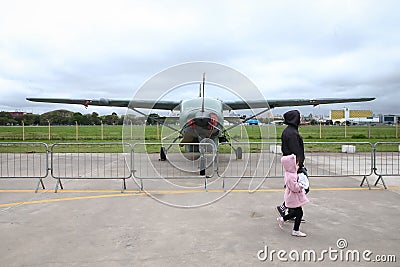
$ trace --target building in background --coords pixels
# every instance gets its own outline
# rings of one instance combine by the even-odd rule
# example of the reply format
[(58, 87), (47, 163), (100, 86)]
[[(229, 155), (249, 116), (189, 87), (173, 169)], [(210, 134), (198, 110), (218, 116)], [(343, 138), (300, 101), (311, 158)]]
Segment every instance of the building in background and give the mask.
[(13, 112), (9, 112), (10, 115), (14, 117), (23, 117), (26, 113), (22, 111), (15, 111)]
[(376, 123), (380, 123), (381, 121), (379, 117), (373, 116), (373, 114), (371, 110), (351, 110), (347, 108), (343, 108), (342, 110), (331, 110), (330, 113), (330, 120), (335, 124), (343, 124), (345, 123), (354, 125), (361, 124)]
[(400, 124), (400, 115), (381, 115), (380, 118), (380, 122), (384, 124), (395, 125), (397, 121), (397, 124)]

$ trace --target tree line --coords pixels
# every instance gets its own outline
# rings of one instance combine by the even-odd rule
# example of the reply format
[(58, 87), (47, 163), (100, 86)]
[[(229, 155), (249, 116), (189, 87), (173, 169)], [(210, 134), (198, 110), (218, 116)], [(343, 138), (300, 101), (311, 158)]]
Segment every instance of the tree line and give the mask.
[[(50, 112), (44, 113), (40, 115), (27, 113), (20, 116), (16, 116), (12, 115), (12, 113), (4, 111), (0, 112), (0, 126), (27, 125), (42, 125), (42, 126), (50, 124), (53, 125), (75, 125), (76, 123), (80, 125), (101, 125), (102, 123), (106, 125), (123, 125), (124, 119), (124, 115), (120, 116), (114, 112), (110, 115), (105, 115), (99, 116), (99, 113), (93, 112), (90, 114), (83, 114), (79, 112), (74, 112), (66, 110), (56, 110)], [(146, 118), (137, 116), (130, 116), (130, 119), (133, 125), (142, 125), (146, 122)]]
[[(40, 115), (36, 114), (26, 113), (21, 116), (20, 114), (14, 116), (11, 112), (1, 111), (0, 114), (0, 126), (5, 126), (22, 125), (22, 121), (26, 125), (39, 125), (43, 126), (48, 124), (55, 125), (74, 125), (77, 123), (80, 125), (99, 125), (102, 123), (106, 125), (123, 125), (125, 116), (124, 115), (120, 116), (113, 111), (112, 114), (99, 116), (99, 114), (95, 112), (88, 114), (83, 114), (79, 112), (74, 112), (66, 110), (57, 110), (45, 113)], [(133, 125), (153, 125), (162, 124), (166, 118), (155, 113), (151, 113), (147, 118), (140, 116), (128, 116)], [(312, 125), (318, 124), (317, 120), (305, 117), (305, 122)], [(264, 118), (257, 119), (262, 123), (268, 123), (270, 119)], [(333, 125), (332, 121), (327, 121), (326, 124)]]

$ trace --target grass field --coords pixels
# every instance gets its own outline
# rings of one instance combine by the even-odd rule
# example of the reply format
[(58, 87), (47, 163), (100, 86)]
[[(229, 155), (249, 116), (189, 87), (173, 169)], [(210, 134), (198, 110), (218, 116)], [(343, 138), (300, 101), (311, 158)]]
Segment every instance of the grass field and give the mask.
[[(49, 139), (49, 128), (46, 126), (14, 126), (2, 126), (0, 129), (0, 142), (42, 142), (47, 144), (70, 143), (87, 143), (73, 146), (58, 146), (59, 152), (102, 152), (106, 151), (111, 152), (122, 152), (121, 146), (110, 145), (104, 150), (104, 146), (96, 146), (90, 145), (90, 143), (119, 142), (125, 141), (131, 143), (140, 143), (146, 141), (146, 143), (159, 143), (162, 136), (166, 136), (173, 132), (171, 129), (154, 126), (125, 126), (127, 127), (119, 126), (51, 126)], [(371, 127), (365, 126), (321, 126), (302, 126), (298, 129), (305, 142), (367, 142), (373, 144), (380, 142), (400, 142), (396, 135), (396, 127), (392, 126), (375, 126)], [(239, 127), (232, 129), (229, 133), (233, 141), (238, 142), (245, 142), (248, 140), (251, 142), (279, 142), (281, 133), (286, 126), (277, 126), (271, 129), (265, 126), (244, 126), (243, 128)], [(16, 153), (33, 152), (42, 152), (43, 147), (39, 146), (20, 146), (17, 144), (1, 146), (1, 153), (10, 152)], [(155, 153), (159, 152), (160, 146), (146, 144), (146, 153)], [(370, 149), (364, 145), (360, 145), (356, 151), (362, 151)], [(171, 142), (173, 138), (178, 135), (174, 134), (162, 142), (166, 143)], [(335, 147), (331, 145), (325, 147), (328, 149), (334, 149), (340, 151), (340, 144)], [(222, 148), (222, 151), (227, 152), (231, 151), (229, 147)], [(260, 138), (267, 136), (268, 131), (273, 135), (268, 138)], [(137, 150), (144, 150), (143, 146), (138, 146)], [(308, 150), (313, 149), (310, 143)], [(250, 148), (247, 148), (252, 150), (259, 148)]]
[[(65, 142), (109, 142), (122, 141), (123, 126), (117, 126), (50, 126), (50, 136), (48, 126), (17, 126), (0, 126), (0, 142), (12, 142), (29, 141), (50, 143)], [(346, 126), (321, 126), (300, 126), (299, 131), (305, 142), (368, 142), (372, 143), (381, 142), (398, 142), (398, 136), (396, 126)], [(144, 137), (146, 141), (157, 142), (160, 138), (162, 127), (152, 126), (146, 126), (145, 133), (142, 133), (144, 129), (143, 126), (126, 126), (124, 132), (124, 138), (135, 140), (139, 140)], [(230, 132), (232, 137), (239, 140), (247, 135), (251, 141), (261, 141), (261, 132), (265, 133), (268, 127), (262, 126), (246, 126), (241, 129), (238, 127)], [(285, 126), (276, 126), (276, 139), (280, 139), (280, 136)], [(164, 136), (166, 130), (164, 127)], [(173, 131), (166, 129), (170, 132)]]

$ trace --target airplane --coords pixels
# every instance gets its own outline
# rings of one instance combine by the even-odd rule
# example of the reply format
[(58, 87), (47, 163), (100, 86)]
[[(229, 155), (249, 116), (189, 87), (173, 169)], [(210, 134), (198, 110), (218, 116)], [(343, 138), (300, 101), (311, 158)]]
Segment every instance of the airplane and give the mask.
[[(165, 124), (161, 121), (159, 123), (172, 129), (179, 134), (172, 142), (173, 143), (180, 139), (180, 145), (185, 147), (186, 152), (200, 152), (202, 157), (202, 153), (199, 149), (199, 145), (193, 145), (193, 143), (199, 144), (205, 141), (210, 142), (214, 145), (221, 143), (226, 143), (232, 147), (236, 154), (237, 159), (242, 159), (242, 150), (240, 147), (234, 148), (231, 144), (227, 135), (227, 131), (235, 127), (245, 123), (270, 110), (277, 107), (300, 106), (340, 103), (372, 101), (374, 97), (356, 98), (332, 98), (310, 99), (289, 99), (251, 100), (245, 101), (241, 100), (225, 101), (215, 98), (205, 97), (205, 73), (203, 73), (203, 79), (201, 84), (200, 82), (199, 96), (194, 98), (181, 100), (161, 100), (157, 101), (149, 100), (126, 100), (106, 99), (102, 98), (98, 99), (77, 99), (55, 98), (26, 98), (28, 101), (52, 103), (73, 104), (80, 104), (86, 107), (93, 106), (126, 107), (147, 117), (148, 115), (137, 109), (166, 110), (179, 110), (179, 129)], [(224, 116), (224, 110), (245, 110), (247, 109), (263, 109), (262, 111), (248, 117), (242, 117), (232, 125), (228, 127), (224, 127), (224, 120), (229, 120), (228, 116)], [(167, 160), (167, 152), (169, 148), (161, 147), (160, 152), (160, 160)], [(200, 164), (200, 175), (205, 175), (205, 165)]]

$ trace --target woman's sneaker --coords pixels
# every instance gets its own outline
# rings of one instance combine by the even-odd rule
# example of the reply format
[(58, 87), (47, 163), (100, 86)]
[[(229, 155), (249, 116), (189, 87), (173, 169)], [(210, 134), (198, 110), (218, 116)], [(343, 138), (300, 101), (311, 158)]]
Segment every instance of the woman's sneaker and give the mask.
[(283, 229), (284, 221), (283, 217), (279, 217), (277, 218), (278, 224), (278, 226), (282, 229)]
[(297, 231), (293, 230), (292, 232), (292, 236), (303, 237), (305, 237), (308, 236), (304, 233), (300, 231)]

